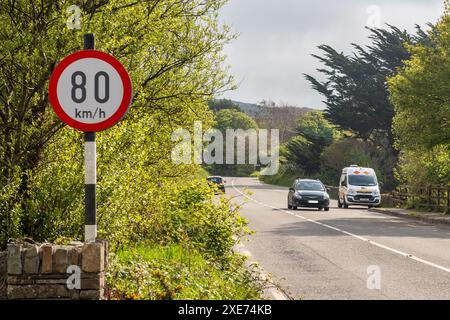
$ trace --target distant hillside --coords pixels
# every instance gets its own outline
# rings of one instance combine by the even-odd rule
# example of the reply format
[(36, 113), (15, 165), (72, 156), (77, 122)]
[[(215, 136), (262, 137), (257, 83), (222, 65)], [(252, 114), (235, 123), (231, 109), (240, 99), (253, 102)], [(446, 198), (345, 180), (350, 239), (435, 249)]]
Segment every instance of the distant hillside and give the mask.
[(298, 119), (308, 112), (316, 110), (308, 108), (304, 108), (289, 106), (279, 106), (272, 102), (265, 103), (261, 105), (233, 101), (233, 104), (238, 105), (242, 112), (243, 112), (255, 119), (260, 129), (278, 129), (280, 133), (280, 142), (283, 143), (295, 136)]
[[(216, 111), (223, 109), (232, 108), (236, 105), (240, 111), (254, 118), (258, 118), (268, 113), (270, 109), (280, 110), (280, 108), (275, 105), (271, 106), (261, 105), (253, 103), (249, 103), (232, 100), (224, 99), (217, 99), (209, 102), (210, 108)], [(310, 108), (290, 107), (280, 107), (285, 111), (289, 110), (297, 116), (299, 116), (307, 112), (313, 111), (315, 110)]]
[(253, 118), (261, 129), (278, 129), (280, 133), (280, 142), (283, 143), (287, 141), (294, 136), (295, 136), (298, 119), (308, 112), (315, 111), (314, 109), (289, 106), (279, 106), (275, 103), (271, 101), (266, 102), (262, 102), (262, 105), (247, 103), (225, 99), (217, 99), (209, 102), (209, 107), (216, 112), (225, 109), (238, 109), (242, 112)]
[(259, 115), (264, 109), (262, 106), (256, 104), (240, 102), (238, 101), (233, 101), (233, 103), (237, 105), (242, 112), (252, 117), (255, 117)]
[[(256, 104), (241, 102), (232, 100), (233, 104), (239, 106), (240, 110), (245, 113), (252, 117), (257, 117), (262, 116), (262, 112), (263, 113), (269, 109), (271, 108), (269, 107)], [(285, 109), (289, 109), (294, 111), (295, 114), (299, 116), (302, 114), (312, 111), (317, 111), (315, 110), (310, 108), (300, 107), (285, 107)]]

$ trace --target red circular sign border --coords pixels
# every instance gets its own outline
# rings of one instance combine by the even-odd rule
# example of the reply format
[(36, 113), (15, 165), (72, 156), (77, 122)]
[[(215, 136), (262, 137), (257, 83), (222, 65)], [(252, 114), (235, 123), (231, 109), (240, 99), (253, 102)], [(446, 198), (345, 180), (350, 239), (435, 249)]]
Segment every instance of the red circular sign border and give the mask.
[[(63, 59), (56, 67), (51, 76), (49, 86), (49, 98), (55, 112), (62, 121), (71, 127), (84, 132), (97, 132), (105, 130), (113, 126), (122, 119), (128, 110), (131, 104), (132, 88), (131, 80), (126, 70), (120, 62), (112, 56), (104, 52), (93, 50), (81, 50), (70, 55)], [(88, 124), (77, 121), (72, 118), (64, 111), (59, 102), (57, 94), (57, 87), (59, 79), (66, 68), (73, 63), (84, 58), (95, 58), (104, 61), (112, 66), (118, 73), (122, 81), (123, 87), (123, 97), (120, 105), (116, 112), (110, 117), (104, 121), (93, 124)]]

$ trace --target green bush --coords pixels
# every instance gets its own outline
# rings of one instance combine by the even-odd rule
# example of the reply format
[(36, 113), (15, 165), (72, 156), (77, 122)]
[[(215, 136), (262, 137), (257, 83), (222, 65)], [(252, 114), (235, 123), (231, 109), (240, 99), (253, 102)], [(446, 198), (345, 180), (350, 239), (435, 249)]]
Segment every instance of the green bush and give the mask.
[(295, 180), (298, 176), (288, 175), (284, 173), (278, 173), (277, 175), (269, 176), (262, 176), (261, 175), (260, 180), (268, 184), (269, 184), (286, 187), (291, 187)]
[(237, 209), (239, 209), (228, 200), (223, 198), (219, 201), (213, 201), (214, 192), (202, 181), (200, 182), (194, 182), (181, 185), (166, 200), (165, 211), (157, 214), (152, 217), (152, 233), (148, 238), (156, 242), (165, 244), (189, 242), (198, 250), (210, 257), (223, 261), (227, 261), (233, 254), (232, 250), (237, 238), (249, 233), (247, 226), (247, 220), (241, 217)]
[[(154, 137), (160, 133), (153, 127), (147, 125), (151, 117), (142, 117), (141, 120), (132, 119), (98, 135), (98, 188), (97, 192), (98, 206), (98, 227), (99, 237), (109, 240), (113, 248), (150, 239), (156, 242), (167, 243), (178, 242), (182, 240), (195, 242), (196, 247), (217, 257), (227, 256), (234, 243), (233, 236), (238, 236), (246, 232), (246, 221), (240, 217), (235, 208), (227, 201), (213, 202), (214, 192), (196, 165), (173, 166), (169, 152), (162, 150), (171, 150), (173, 143), (168, 135)], [(10, 217), (2, 221), (2, 229), (7, 227), (11, 230), (2, 234), (18, 237), (31, 237), (37, 241), (54, 241), (59, 238), (67, 238), (83, 240), (84, 220), (84, 195), (83, 144), (82, 135), (67, 127), (58, 133), (43, 155), (45, 161), (39, 168), (29, 175), (26, 195), (18, 207), (6, 207), (17, 194), (16, 190), (20, 185), (9, 185), (10, 189), (3, 191), (1, 196), (10, 200), (2, 203), (2, 212), (10, 212)]]
[(48, 80), (57, 63), (66, 55), (79, 49), (85, 33), (95, 33), (97, 49), (113, 55), (126, 67), (133, 84), (133, 105), (119, 125), (98, 134), (98, 214), (99, 236), (110, 239), (114, 245), (139, 241), (151, 233), (151, 217), (166, 211), (163, 192), (170, 193), (172, 187), (190, 180), (197, 172), (198, 166), (177, 166), (171, 161), (172, 133), (178, 129), (192, 128), (194, 121), (201, 121), (205, 130), (212, 128), (213, 114), (206, 104), (220, 91), (233, 88), (233, 80), (224, 69), (222, 47), (234, 38), (228, 27), (222, 25), (217, 14), (224, 4), (223, 0), (200, 1), (155, 1), (150, 6), (148, 1), (134, 1), (125, 6), (123, 0), (100, 1), (94, 6), (85, 1), (82, 7), (83, 15), (90, 22), (82, 24), (82, 31), (65, 28), (67, 1), (59, 1), (60, 5), (47, 5), (44, 14), (37, 14), (33, 1), (20, 0), (0, 6), (0, 19), (2, 23), (2, 39), (0, 76), (5, 85), (0, 86), (1, 95), (9, 98), (0, 107), (6, 116), (0, 118), (0, 246), (4, 247), (8, 238), (31, 237), (38, 241), (53, 241), (58, 238), (82, 238), (84, 218), (83, 189), (83, 135), (61, 124), (48, 102)]
[(20, 205), (20, 192), (19, 194), (21, 178), (20, 180), (20, 174), (17, 174), (12, 177), (11, 182), (0, 189), (0, 250), (4, 249), (9, 238), (18, 238), (22, 236), (20, 225), (21, 225), (21, 218), (23, 215), (23, 211)]
[(438, 185), (450, 185), (450, 128), (449, 124), (450, 104), (448, 98), (448, 93), (450, 89), (450, 53), (449, 49), (450, 33), (450, 2), (445, 0), (446, 6), (445, 12), (430, 34), (430, 41), (426, 43), (408, 46), (408, 50), (411, 55), (411, 59), (405, 62), (404, 68), (398, 70), (397, 74), (388, 80), (391, 101), (395, 108), (396, 113), (393, 122), (393, 129), (396, 139), (396, 146), (401, 152), (398, 173), (399, 180), (403, 183), (411, 185), (415, 188), (426, 187), (427, 184)]
[(257, 171), (255, 171), (249, 175), (251, 176), (249, 177), (258, 178), (261, 176), (261, 172)]
[[(233, 109), (223, 109), (216, 112), (215, 117), (216, 124), (215, 129), (219, 130), (222, 134), (224, 139), (223, 152), (223, 158), (225, 161), (227, 153), (234, 152), (235, 158), (237, 155), (237, 142), (234, 146), (234, 150), (227, 150), (226, 139), (228, 129), (239, 130), (258, 130), (258, 126), (254, 119), (246, 114)], [(255, 166), (251, 164), (227, 164), (215, 164), (207, 165), (206, 168), (212, 174), (217, 175), (237, 177), (247, 177), (255, 170)], [(246, 143), (246, 154), (248, 154), (249, 147)]]
[(111, 257), (111, 261), (107, 276), (107, 295), (109, 299), (152, 300), (200, 300), (229, 300), (260, 299), (264, 283), (257, 281), (249, 270), (245, 267), (243, 257), (234, 256), (225, 268), (221, 265), (204, 258), (198, 251), (189, 247), (189, 243), (183, 243), (179, 245), (164, 246), (151, 244), (123, 248)]

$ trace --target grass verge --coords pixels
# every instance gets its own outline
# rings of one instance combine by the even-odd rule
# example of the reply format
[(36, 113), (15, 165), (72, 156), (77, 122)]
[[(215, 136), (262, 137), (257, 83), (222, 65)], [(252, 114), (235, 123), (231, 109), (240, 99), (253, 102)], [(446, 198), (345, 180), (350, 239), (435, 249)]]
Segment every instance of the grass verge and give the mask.
[(297, 177), (279, 174), (271, 176), (261, 176), (259, 177), (262, 182), (269, 184), (279, 186), (287, 187), (291, 187), (293, 183)]

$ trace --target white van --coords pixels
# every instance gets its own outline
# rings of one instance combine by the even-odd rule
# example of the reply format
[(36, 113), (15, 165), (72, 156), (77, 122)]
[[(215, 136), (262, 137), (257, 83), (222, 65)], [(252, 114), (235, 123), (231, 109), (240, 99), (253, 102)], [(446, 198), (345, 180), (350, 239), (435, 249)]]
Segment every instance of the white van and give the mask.
[(351, 205), (358, 205), (367, 206), (370, 208), (381, 205), (381, 198), (380, 189), (376, 174), (374, 170), (370, 168), (364, 168), (354, 165), (343, 169), (342, 174), (340, 179), (338, 203), (339, 208), (347, 208)]

